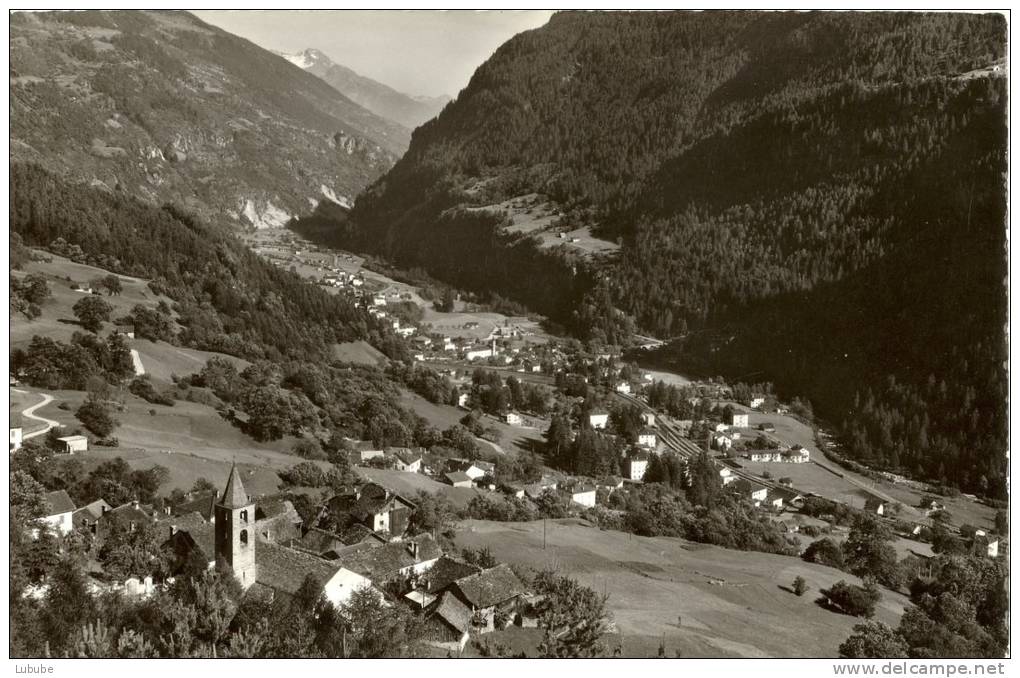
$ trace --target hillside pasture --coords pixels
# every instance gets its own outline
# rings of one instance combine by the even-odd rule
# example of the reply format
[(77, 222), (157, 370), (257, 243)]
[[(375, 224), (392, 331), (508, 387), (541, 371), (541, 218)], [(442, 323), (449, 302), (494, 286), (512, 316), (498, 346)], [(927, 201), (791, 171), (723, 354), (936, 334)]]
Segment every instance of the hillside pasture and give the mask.
[[(103, 269), (75, 263), (65, 258), (45, 253), (39, 253), (52, 258), (50, 262), (36, 261), (27, 263), (21, 271), (11, 271), (16, 278), (21, 279), (30, 274), (41, 274), (49, 285), (52, 296), (41, 305), (42, 316), (30, 321), (20, 314), (10, 316), (10, 338), (12, 347), (23, 347), (36, 335), (44, 336), (67, 343), (74, 332), (83, 330), (78, 323), (72, 309), (87, 293), (70, 289), (72, 282), (87, 287), (93, 279), (107, 276), (110, 272)], [(118, 274), (123, 289), (121, 295), (103, 297), (113, 308), (110, 318), (114, 319), (128, 314), (136, 304), (154, 309), (161, 300), (171, 304), (171, 299), (153, 293), (148, 287), (148, 281)], [(105, 323), (102, 334), (112, 330), (113, 324)]]
[[(828, 567), (810, 564), (793, 557), (730, 550), (671, 538), (646, 538), (615, 531), (602, 531), (578, 520), (545, 521), (547, 547), (543, 550), (543, 522), (511, 523), (469, 520), (461, 522), (456, 537), (457, 546), (470, 548), (489, 547), (499, 561), (540, 569), (551, 568), (568, 574), (583, 584), (608, 595), (616, 634), (606, 638), (608, 643), (622, 635), (625, 656), (647, 656), (663, 637), (670, 657), (678, 649), (683, 657), (833, 657), (859, 619), (825, 610), (814, 602), (819, 590), (842, 579), (860, 584), (855, 577)], [(895, 627), (908, 600), (900, 594), (883, 590), (875, 618)], [(789, 590), (796, 576), (805, 577), (811, 591), (799, 598)]]

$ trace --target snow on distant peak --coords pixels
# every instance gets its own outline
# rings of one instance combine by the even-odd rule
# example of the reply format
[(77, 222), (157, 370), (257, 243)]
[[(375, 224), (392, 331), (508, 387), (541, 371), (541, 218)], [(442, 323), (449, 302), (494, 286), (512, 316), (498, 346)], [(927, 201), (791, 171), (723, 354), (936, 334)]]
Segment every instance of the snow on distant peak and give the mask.
[(314, 62), (308, 58), (306, 53), (303, 52), (299, 54), (292, 54), (280, 53), (281, 56), (289, 61), (293, 64), (303, 69), (307, 69), (311, 67)]
[(309, 48), (297, 54), (291, 54), (280, 52), (278, 54), (300, 68), (307, 70), (320, 61), (329, 59), (320, 51), (313, 48)]

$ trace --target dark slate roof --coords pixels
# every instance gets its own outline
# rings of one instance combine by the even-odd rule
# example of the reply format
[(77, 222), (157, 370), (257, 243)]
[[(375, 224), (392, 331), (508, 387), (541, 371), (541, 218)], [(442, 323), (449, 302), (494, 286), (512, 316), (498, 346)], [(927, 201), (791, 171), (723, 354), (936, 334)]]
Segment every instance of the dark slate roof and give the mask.
[(296, 594), (307, 576), (311, 575), (323, 585), (341, 568), (335, 561), (328, 561), (307, 553), (268, 542), (259, 542), (255, 552), (257, 571), (256, 580), (259, 584), (290, 595)]
[(480, 609), (488, 608), (525, 593), (525, 586), (506, 564), (501, 564), (482, 572), (459, 579), (452, 586), (452, 590), (458, 593), (461, 598), (475, 608)]
[(245, 489), (235, 463), (231, 468), (229, 476), (220, 505), (232, 509), (247, 507), (251, 503)]
[(204, 517), (198, 512), (192, 512), (188, 514), (171, 517), (167, 517), (160, 522), (171, 525), (177, 530), (191, 531), (196, 529), (205, 527), (208, 524)]
[(395, 456), (402, 462), (406, 464), (411, 464), (423, 458), (422, 452), (406, 448), (387, 448), (386, 452)]
[(133, 502), (129, 502), (108, 511), (102, 516), (103, 521), (111, 520), (135, 522), (139, 524), (153, 520), (153, 517), (148, 513), (142, 505), (137, 505)]
[(175, 515), (184, 515), (193, 512), (198, 512), (207, 520), (212, 519), (217, 498), (215, 491), (201, 494), (191, 500), (181, 503), (174, 507), (173, 511)]
[(45, 494), (44, 498), (46, 503), (49, 507), (49, 513), (46, 515), (56, 515), (75, 511), (76, 507), (73, 501), (65, 490), (57, 490)]
[(412, 508), (414, 504), (374, 483), (367, 483), (356, 493), (345, 494), (336, 496), (327, 502), (327, 508), (335, 516), (349, 514), (359, 521), (363, 520), (369, 516), (401, 507), (396, 504), (400, 504)]
[(300, 517), (290, 500), (278, 498), (272, 498), (268, 499), (260, 499), (256, 507), (255, 516), (256, 521), (266, 520), (284, 516), (295, 518), (300, 522)]
[(317, 554), (322, 554), (340, 547), (343, 543), (339, 536), (325, 530), (313, 527), (306, 532), (306, 534), (292, 544), (295, 548)]
[(454, 629), (462, 633), (469, 630), (473, 613), (466, 605), (455, 596), (448, 592), (442, 595), (437, 606), (429, 617), (438, 618)]
[(104, 499), (99, 499), (76, 510), (72, 516), (75, 520), (81, 516), (85, 517), (91, 521), (96, 521), (104, 514), (104, 506), (107, 511), (112, 508)]
[[(424, 535), (412, 540), (380, 544), (366, 542), (337, 551), (337, 558), (335, 562), (348, 569), (364, 576), (376, 583), (380, 583), (392, 577), (400, 570), (422, 562), (437, 559), (441, 554), (441, 550), (431, 535)], [(418, 544), (417, 556), (412, 555), (412, 544)]]
[(458, 580), (471, 575), (481, 573), (481, 567), (444, 555), (429, 569), (425, 576), (426, 588), (431, 593), (441, 592)]
[(190, 540), (194, 551), (201, 557), (204, 562), (212, 562), (216, 559), (215, 552), (215, 526), (211, 524), (205, 524), (186, 529), (179, 529), (177, 533), (182, 539), (186, 535)]

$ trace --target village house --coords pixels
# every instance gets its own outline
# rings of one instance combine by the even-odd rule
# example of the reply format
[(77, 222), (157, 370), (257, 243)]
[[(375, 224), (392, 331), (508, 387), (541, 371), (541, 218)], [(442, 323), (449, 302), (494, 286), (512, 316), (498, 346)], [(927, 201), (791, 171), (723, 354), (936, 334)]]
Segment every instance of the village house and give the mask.
[(458, 395), (458, 407), (465, 409), (469, 409), (468, 404), (470, 398), (470, 394), (466, 393), (462, 393)]
[(569, 490), (570, 500), (579, 505), (591, 508), (595, 506), (596, 502), (596, 486), (587, 484), (579, 484)]
[(712, 447), (717, 450), (724, 451), (731, 449), (733, 442), (732, 437), (724, 433), (717, 433), (712, 436)]
[(88, 532), (94, 536), (98, 534), (98, 522), (103, 515), (112, 508), (104, 499), (99, 499), (75, 510), (72, 514), (72, 530)]
[(713, 430), (718, 433), (726, 432), (729, 428), (728, 424), (720, 422), (715, 425)]
[(808, 450), (798, 445), (794, 445), (791, 449), (783, 452), (781, 461), (788, 463), (807, 463), (810, 459), (810, 454)]
[(769, 491), (767, 487), (758, 483), (741, 479), (734, 486), (740, 493), (753, 502), (755, 506), (760, 506), (762, 502), (766, 501)]
[(638, 452), (629, 454), (623, 465), (624, 477), (629, 480), (636, 481), (642, 481), (646, 472), (649, 461), (648, 455), (641, 452)]
[(61, 452), (69, 454), (88, 451), (88, 438), (83, 435), (72, 435), (58, 438), (58, 440), (61, 444)]
[(471, 611), (472, 627), (480, 633), (486, 633), (495, 630), (495, 618), (498, 612), (505, 615), (512, 621), (522, 612), (526, 587), (506, 564), (500, 564), (495, 567), (457, 580), (450, 586), (449, 591)]
[(615, 391), (618, 393), (628, 395), (631, 393), (631, 385), (625, 381), (621, 381), (616, 384)]
[[(436, 601), (425, 617), (424, 630), (424, 639), (427, 644), (449, 652), (462, 652), (470, 637), (473, 615), (472, 610), (451, 592), (447, 591), (442, 593), (438, 598), (430, 598)], [(414, 590), (410, 595), (420, 593)]]
[(604, 489), (611, 493), (616, 490), (620, 489), (624, 486), (624, 482), (623, 478), (616, 476), (609, 476), (601, 480), (597, 484), (597, 489)]
[(651, 412), (642, 412), (641, 417), (642, 422), (645, 427), (656, 427), (656, 415)]
[(473, 480), (466, 473), (459, 471), (445, 473), (444, 477), (445, 481), (453, 487), (458, 488), (469, 488), (473, 487)]
[(760, 409), (765, 403), (765, 397), (760, 395), (752, 396), (749, 402), (749, 406), (753, 409)]
[(23, 444), (23, 430), (21, 426), (11, 426), (9, 430), (9, 442), (10, 446), (9, 450), (12, 454), (15, 451), (20, 450)]
[(657, 446), (657, 435), (655, 431), (650, 429), (643, 429), (638, 435), (638, 445), (646, 448), (653, 449)]
[(496, 356), (495, 347), (478, 347), (470, 349), (465, 352), (465, 359), (471, 361), (490, 358)]
[(989, 537), (986, 535), (974, 536), (971, 545), (971, 551), (973, 555), (995, 558), (999, 557), (999, 539)]
[(423, 465), (423, 455), (421, 449), (413, 450), (409, 448), (391, 448), (386, 448), (386, 456), (392, 458), (394, 462), (394, 468), (399, 471), (414, 473), (420, 473)]
[(726, 467), (719, 468), (719, 475), (721, 479), (722, 484), (724, 487), (737, 479), (732, 473), (730, 469)]
[(778, 450), (772, 450), (766, 449), (764, 450), (747, 450), (744, 455), (746, 457), (753, 462), (782, 462), (782, 453)]
[(378, 533), (387, 533), (391, 539), (399, 539), (406, 530), (414, 504), (408, 500), (374, 483), (367, 483), (351, 492), (334, 496), (323, 507), (316, 525), (325, 529), (333, 529), (340, 533), (356, 524)]
[(727, 423), (731, 426), (738, 428), (747, 428), (749, 425), (749, 415), (745, 413), (732, 412), (727, 418)]
[(96, 536), (98, 541), (102, 543), (113, 530), (118, 528), (133, 531), (147, 524), (156, 523), (156, 516), (152, 514), (151, 506), (141, 504), (137, 501), (131, 501), (106, 511), (102, 514), (97, 522)]
[(473, 481), (477, 480), (486, 476), (493, 477), (495, 474), (495, 464), (490, 462), (479, 460), (449, 459), (447, 462), (447, 467), (449, 471), (460, 471), (464, 473)]
[(399, 577), (414, 577), (426, 573), (442, 556), (442, 550), (430, 534), (424, 534), (412, 539), (384, 544), (370, 541), (341, 548), (331, 553), (327, 553), (326, 557), (345, 568), (367, 578), (374, 584), (381, 587), (386, 583)]
[(509, 425), (516, 426), (522, 425), (523, 421), (521, 415), (515, 412), (508, 412), (505, 416), (505, 423)]
[(344, 440), (352, 449), (349, 455), (351, 462), (356, 465), (362, 464), (372, 459), (385, 457), (383, 449), (374, 445), (373, 441), (357, 441), (349, 439)]
[(58, 535), (65, 535), (70, 533), (73, 528), (72, 515), (76, 508), (73, 501), (64, 489), (45, 493), (44, 498), (47, 509), (46, 514), (41, 517), (42, 521), (51, 526)]
[(589, 414), (589, 424), (594, 429), (605, 429), (608, 423), (608, 413), (597, 412)]

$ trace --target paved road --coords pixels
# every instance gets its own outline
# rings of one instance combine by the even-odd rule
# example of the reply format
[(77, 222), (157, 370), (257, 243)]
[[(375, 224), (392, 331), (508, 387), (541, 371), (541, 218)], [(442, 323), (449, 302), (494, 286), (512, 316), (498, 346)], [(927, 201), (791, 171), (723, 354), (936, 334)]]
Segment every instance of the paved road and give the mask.
[[(34, 432), (23, 435), (23, 440), (30, 439), (45, 434), (53, 428), (62, 426), (59, 422), (33, 414), (36, 410), (47, 405), (53, 401), (54, 397), (48, 394), (42, 393), (42, 401), (30, 407), (24, 409), (21, 414), (25, 418), (41, 422), (45, 424), (45, 428)], [(14, 389), (16, 392), (24, 394), (28, 392), (22, 390)]]

